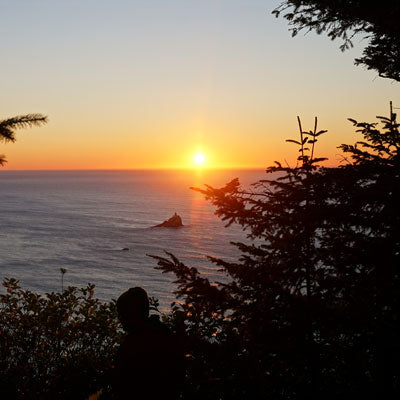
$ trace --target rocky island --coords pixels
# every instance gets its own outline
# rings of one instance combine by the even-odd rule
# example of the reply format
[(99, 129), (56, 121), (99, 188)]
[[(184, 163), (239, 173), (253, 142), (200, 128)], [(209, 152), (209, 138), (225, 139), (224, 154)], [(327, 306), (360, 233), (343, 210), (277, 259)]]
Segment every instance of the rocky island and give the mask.
[(173, 216), (167, 220), (155, 226), (156, 227), (166, 227), (170, 228), (183, 227), (183, 225), (181, 217), (175, 212)]

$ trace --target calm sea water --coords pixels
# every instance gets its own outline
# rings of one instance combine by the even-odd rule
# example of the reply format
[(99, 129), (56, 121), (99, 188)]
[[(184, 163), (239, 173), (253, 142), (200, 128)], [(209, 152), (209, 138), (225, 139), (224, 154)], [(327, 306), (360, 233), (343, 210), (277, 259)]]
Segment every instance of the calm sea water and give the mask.
[[(214, 209), (200, 194), (190, 190), (190, 186), (202, 186), (205, 182), (218, 188), (237, 176), (246, 186), (265, 176), (262, 170), (239, 170), (235, 171), (9, 171), (0, 171), (0, 278), (11, 277), (18, 278), (24, 288), (44, 293), (61, 289), (60, 268), (67, 268), (63, 285), (85, 286), (88, 282), (96, 284), (95, 295), (106, 302), (131, 286), (143, 286), (150, 295), (158, 297), (164, 309), (173, 301), (173, 277), (154, 269), (156, 262), (147, 255), (163, 255), (165, 250), (172, 252), (188, 265), (199, 267), (202, 272), (213, 278), (220, 277), (216, 267), (206, 259), (206, 254), (232, 260), (238, 255), (237, 249), (228, 242), (245, 240), (245, 235), (237, 225), (226, 229), (223, 222), (214, 216)], [(177, 229), (151, 227), (170, 217), (175, 211), (181, 216), (185, 227)]]

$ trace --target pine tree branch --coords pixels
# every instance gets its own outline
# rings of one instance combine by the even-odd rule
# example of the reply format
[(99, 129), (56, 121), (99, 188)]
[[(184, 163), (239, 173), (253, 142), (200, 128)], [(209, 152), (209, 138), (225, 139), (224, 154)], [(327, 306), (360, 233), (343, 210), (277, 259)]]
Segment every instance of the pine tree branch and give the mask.
[(0, 121), (0, 140), (7, 142), (15, 142), (15, 134), (14, 130), (19, 129), (36, 126), (40, 126), (48, 122), (48, 117), (41, 114), (27, 114), (10, 118)]

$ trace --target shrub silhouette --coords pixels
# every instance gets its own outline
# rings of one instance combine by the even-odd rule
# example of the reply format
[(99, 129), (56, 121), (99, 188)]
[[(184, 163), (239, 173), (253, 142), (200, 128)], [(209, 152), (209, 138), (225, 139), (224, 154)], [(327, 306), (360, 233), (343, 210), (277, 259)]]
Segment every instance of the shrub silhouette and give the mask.
[(72, 286), (59, 293), (54, 292), (41, 295), (20, 288), (17, 279), (6, 279), (3, 283), (7, 293), (0, 296), (0, 392), (4, 399), (84, 399), (101, 389), (106, 390), (111, 378), (110, 377), (115, 350), (120, 340), (120, 331), (114, 303), (102, 303), (94, 297), (94, 285), (88, 284), (86, 288), (78, 289)]

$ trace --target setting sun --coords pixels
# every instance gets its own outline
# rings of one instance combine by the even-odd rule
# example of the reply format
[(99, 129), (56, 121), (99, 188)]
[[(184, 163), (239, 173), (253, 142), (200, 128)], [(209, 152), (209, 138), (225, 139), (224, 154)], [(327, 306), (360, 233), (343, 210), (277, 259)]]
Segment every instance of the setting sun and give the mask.
[(193, 158), (194, 163), (198, 166), (200, 166), (204, 165), (206, 158), (204, 154), (200, 153), (196, 153)]

